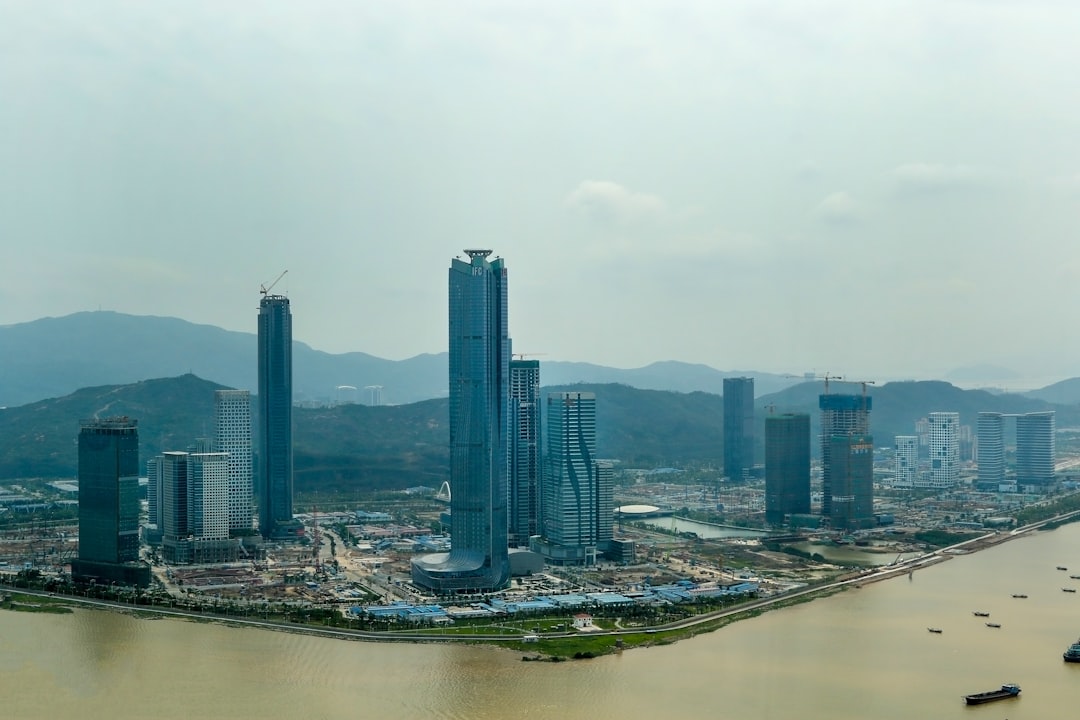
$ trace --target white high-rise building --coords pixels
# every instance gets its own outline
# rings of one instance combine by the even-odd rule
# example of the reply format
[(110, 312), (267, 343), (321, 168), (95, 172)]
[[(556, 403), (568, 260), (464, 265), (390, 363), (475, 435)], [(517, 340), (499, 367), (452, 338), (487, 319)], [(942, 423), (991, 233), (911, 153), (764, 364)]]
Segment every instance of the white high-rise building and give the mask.
[(236, 543), (230, 541), (228, 475), (228, 455), (224, 453), (191, 453), (174, 451), (164, 453), (157, 460), (162, 482), (161, 513), (163, 520), (163, 554), (167, 562), (180, 563), (225, 561), (234, 558)]
[(229, 492), (228, 488), (229, 472), (228, 453), (197, 453), (189, 455), (188, 460), (191, 531), (194, 536), (201, 540), (226, 540), (230, 537), (229, 516)]
[(907, 489), (914, 488), (918, 483), (918, 436), (912, 435), (908, 436), (895, 436), (895, 473), (893, 487)]
[(928, 423), (929, 471), (928, 486), (935, 489), (944, 489), (953, 487), (959, 480), (959, 412), (935, 412), (928, 415)]
[(215, 450), (227, 454), (228, 492), (228, 506), (227, 517), (229, 531), (247, 531), (253, 529), (253, 467), (252, 444), (251, 402), (249, 390), (217, 390), (215, 394)]

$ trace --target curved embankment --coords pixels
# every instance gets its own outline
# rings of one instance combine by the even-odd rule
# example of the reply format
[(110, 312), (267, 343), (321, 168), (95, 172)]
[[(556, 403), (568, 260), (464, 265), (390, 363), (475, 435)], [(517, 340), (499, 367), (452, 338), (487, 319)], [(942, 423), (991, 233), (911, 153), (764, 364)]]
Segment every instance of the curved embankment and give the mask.
[[(978, 551), (1022, 536), (1049, 524), (1080, 517), (1080, 510), (1021, 527), (1007, 533), (990, 533), (894, 565), (869, 569), (850, 577), (822, 585), (804, 588), (748, 602), (737, 607), (714, 611), (666, 624), (644, 628), (606, 630), (590, 632), (587, 637), (635, 636), (675, 633), (745, 614), (755, 615), (774, 606), (812, 600), (814, 595), (825, 595), (848, 588), (905, 575), (956, 556)], [(133, 606), (125, 603), (90, 599), (6, 586), (12, 593), (45, 598), (70, 605), (124, 612), (149, 617), (172, 617), (205, 622), (214, 622), (237, 627), (248, 627), (362, 641), (381, 642), (502, 642), (515, 642), (517, 638), (506, 634), (400, 633), (339, 629), (155, 607)], [(540, 633), (541, 640), (585, 637), (576, 632)]]

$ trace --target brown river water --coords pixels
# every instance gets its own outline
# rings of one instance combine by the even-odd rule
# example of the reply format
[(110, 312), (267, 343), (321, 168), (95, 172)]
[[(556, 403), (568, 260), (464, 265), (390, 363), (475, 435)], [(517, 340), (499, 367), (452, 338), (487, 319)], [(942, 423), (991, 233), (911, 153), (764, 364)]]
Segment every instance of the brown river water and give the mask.
[[(1047, 720), (1074, 716), (1080, 704), (1080, 664), (1064, 664), (1061, 653), (1080, 636), (1080, 593), (1063, 593), (1062, 587), (1080, 587), (1068, 574), (1080, 574), (1080, 524), (1074, 524), (918, 570), (912, 576), (878, 582), (815, 601), (770, 612), (672, 645), (633, 649), (597, 659), (559, 663), (524, 663), (518, 653), (489, 647), (366, 643), (167, 619), (152, 621), (114, 612), (81, 610), (67, 616), (0, 611), (0, 719), (71, 718), (114, 720), (134, 718), (578, 718), (861, 719), (971, 719)], [(1010, 681), (1023, 688), (1020, 698), (974, 707), (964, 706), (962, 694), (995, 688)], [(991, 618), (974, 617), (974, 610), (990, 612)]]

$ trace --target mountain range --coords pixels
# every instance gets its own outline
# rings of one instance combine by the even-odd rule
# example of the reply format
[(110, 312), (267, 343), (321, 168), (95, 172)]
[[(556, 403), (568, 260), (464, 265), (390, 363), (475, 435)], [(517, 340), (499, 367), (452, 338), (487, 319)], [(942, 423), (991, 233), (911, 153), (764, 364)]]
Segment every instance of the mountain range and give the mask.
[[(0, 444), (0, 479), (74, 476), (79, 419), (127, 414), (139, 421), (142, 460), (166, 450), (185, 449), (197, 438), (211, 435), (214, 390), (223, 387), (254, 388), (256, 335), (163, 318), (94, 311), (0, 328)], [(359, 490), (439, 484), (447, 475), (446, 353), (395, 362), (360, 353), (331, 355), (297, 342), (294, 351), (294, 382), (300, 404), (294, 414), (297, 489)], [(632, 467), (703, 465), (718, 468), (722, 465), (723, 377), (746, 374), (755, 377), (757, 459), (762, 460), (765, 416), (772, 412), (802, 412), (810, 414), (812, 437), (819, 433), (817, 403), (823, 384), (785, 376), (748, 372), (723, 372), (701, 365), (669, 362), (629, 371), (588, 364), (545, 362), (541, 365), (543, 392), (574, 389), (597, 393), (597, 454)], [(934, 411), (958, 411), (962, 424), (974, 427), (978, 411), (1018, 413), (1055, 409), (1059, 428), (1080, 426), (1080, 378), (1022, 395), (962, 389), (943, 381), (903, 381), (871, 386), (831, 381), (830, 392), (866, 393), (871, 406), (871, 428), (878, 446), (892, 446), (895, 434), (913, 434), (915, 421)], [(327, 402), (338, 384), (383, 386), (384, 406)]]
[[(0, 406), (17, 406), (46, 398), (63, 396), (85, 387), (123, 384), (190, 373), (235, 388), (254, 390), (257, 382), (257, 335), (165, 317), (131, 315), (108, 311), (94, 311), (0, 327)], [(329, 354), (294, 341), (294, 400), (303, 403), (328, 403), (340, 398), (339, 385), (359, 389), (353, 395), (364, 401), (363, 387), (380, 385), (383, 404), (405, 404), (447, 395), (448, 353), (424, 354), (396, 362), (360, 352)], [(700, 391), (721, 394), (724, 377), (754, 375), (758, 394), (770, 393), (799, 382), (801, 378), (746, 371), (720, 371), (705, 365), (668, 361), (636, 369), (620, 369), (579, 362), (542, 361), (542, 382), (555, 386), (578, 382), (627, 384), (638, 388), (684, 392)]]
[[(60, 398), (52, 398), (0, 411), (0, 479), (71, 477), (76, 474), (78, 422), (85, 418), (126, 415), (139, 421), (141, 462), (165, 450), (182, 450), (212, 433), (213, 391), (223, 386), (190, 374), (129, 384), (86, 388)], [(437, 486), (448, 477), (448, 401), (445, 397), (392, 406), (352, 404), (294, 408), (294, 458), (297, 489), (349, 492), (404, 488), (417, 485)], [(568, 390), (595, 392), (597, 399), (597, 455), (619, 461), (623, 467), (701, 466), (719, 469), (722, 465), (723, 397), (703, 392), (682, 393), (634, 388), (624, 384), (578, 384), (543, 387), (544, 393)], [(959, 411), (962, 424), (973, 425), (978, 411), (1017, 413), (1055, 409), (1059, 425), (1080, 426), (1080, 405), (1056, 405), (1020, 396), (961, 389), (944, 382), (899, 382), (872, 389), (871, 425), (877, 446), (891, 446), (895, 434), (913, 434), (915, 421), (936, 410)], [(765, 417), (771, 412), (804, 412), (810, 414), (812, 438), (819, 432), (817, 405), (821, 384), (808, 382), (758, 399), (756, 415), (757, 459), (762, 461)], [(861, 387), (836, 385), (833, 392), (861, 392)]]

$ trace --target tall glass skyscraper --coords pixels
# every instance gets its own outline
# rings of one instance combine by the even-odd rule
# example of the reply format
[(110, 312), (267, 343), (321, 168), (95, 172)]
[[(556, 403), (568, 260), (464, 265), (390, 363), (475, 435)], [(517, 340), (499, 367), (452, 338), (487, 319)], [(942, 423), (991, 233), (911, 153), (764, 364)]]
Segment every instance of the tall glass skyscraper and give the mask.
[(1005, 462), (1004, 415), (998, 412), (979, 412), (977, 418), (977, 482), (981, 490), (999, 491), (1006, 481)]
[(723, 442), (724, 474), (732, 481), (742, 480), (752, 468), (754, 463), (754, 381), (752, 377), (736, 377), (723, 379)]
[(1016, 417), (1016, 475), (1018, 485), (1044, 487), (1053, 483), (1055, 474), (1055, 411), (1044, 411), (1021, 414)]
[(292, 321), (289, 298), (279, 295), (265, 294), (261, 300), (258, 321), (258, 377), (259, 437), (258, 486), (259, 530), (264, 538), (280, 538), (293, 536), (302, 531), (302, 526), (293, 520), (292, 374)]
[[(834, 394), (823, 394), (818, 397), (821, 411), (822, 502), (821, 515), (825, 518), (832, 518), (834, 514), (834, 501), (839, 494), (834, 487), (836, 474), (832, 460), (833, 437), (840, 435), (869, 435), (869, 414), (872, 408), (872, 398), (866, 395)], [(846, 518), (849, 514), (848, 510), (844, 510), (840, 513)], [(870, 497), (872, 504), (872, 483)]]
[(511, 545), (517, 547), (527, 547), (530, 537), (538, 533), (540, 458), (540, 374), (539, 361), (522, 359), (510, 361), (510, 417), (509, 456), (510, 460), (509, 483), (509, 540)]
[(596, 461), (596, 398), (593, 392), (560, 392), (547, 395), (546, 411), (546, 453), (543, 489), (541, 541), (534, 543), (534, 549), (556, 564), (594, 565), (599, 554), (607, 551), (612, 535), (613, 509), (610, 471)]
[(781, 525), (787, 516), (797, 514), (809, 515), (811, 507), (810, 476), (810, 419), (808, 414), (790, 414), (768, 415), (765, 420), (765, 521), (772, 525)]
[(139, 440), (136, 420), (125, 417), (87, 420), (82, 422), (78, 442), (79, 514), (79, 557), (72, 562), (72, 577), (77, 582), (114, 582), (144, 586), (149, 585), (149, 566), (139, 562)]
[(507, 272), (503, 259), (488, 260), (491, 250), (465, 250), (468, 260), (452, 259), (449, 275), (449, 416), (451, 511), (451, 552), (423, 556), (413, 560), (412, 575), (415, 583), (442, 593), (491, 591), (504, 587), (509, 581), (508, 532), (507, 508), (508, 494), (509, 365), (511, 354), (507, 310)]
[(829, 440), (832, 481), (832, 502), (830, 520), (832, 528), (844, 531), (872, 527), (875, 523), (873, 511), (873, 436), (849, 433), (832, 435)]

